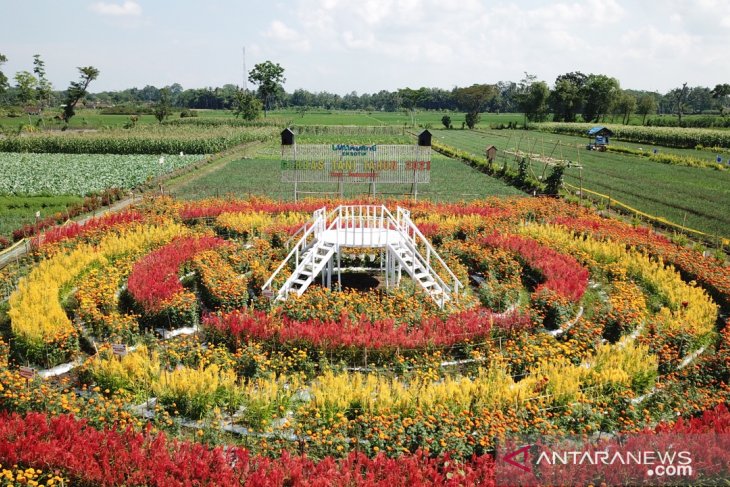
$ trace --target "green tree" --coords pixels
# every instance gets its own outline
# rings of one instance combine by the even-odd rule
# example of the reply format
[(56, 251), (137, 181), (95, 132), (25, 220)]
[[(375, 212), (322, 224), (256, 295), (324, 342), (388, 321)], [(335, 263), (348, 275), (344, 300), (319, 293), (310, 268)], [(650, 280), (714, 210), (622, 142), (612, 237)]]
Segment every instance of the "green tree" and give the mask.
[(687, 82), (684, 82), (681, 88), (676, 88), (670, 91), (669, 96), (673, 103), (674, 110), (678, 116), (678, 122), (681, 127), (682, 124), (682, 118), (683, 114), (687, 107), (686, 108), (687, 97), (689, 93), (689, 89), (687, 86)]
[(262, 107), (261, 103), (252, 92), (242, 90), (238, 90), (234, 95), (233, 104), (233, 111), (236, 118), (240, 117), (246, 120), (254, 120), (259, 117)]
[(402, 107), (406, 115), (410, 118), (412, 127), (415, 127), (415, 120), (416, 110), (420, 102), (424, 99), (425, 93), (425, 89), (414, 90), (410, 88), (398, 89), (397, 96), (400, 102), (400, 106)]
[(159, 98), (157, 102), (153, 105), (153, 114), (160, 124), (167, 118), (171, 115), (172, 111), (170, 100), (170, 90), (167, 88), (162, 88), (159, 92)]
[(28, 105), (35, 101), (36, 92), (35, 91), (37, 84), (37, 80), (29, 71), (21, 71), (16, 73), (15, 77), (17, 93), (17, 97), (21, 104)]
[[(1, 71), (0, 72), (0, 94), (4, 93), (9, 86), (8, 79), (6, 75)], [(7, 62), (7, 58), (4, 54), (0, 54), (0, 67)]]
[(585, 102), (582, 115), (585, 122), (593, 122), (597, 121), (609, 113), (620, 91), (620, 85), (617, 79), (603, 75), (598, 75), (590, 74), (586, 80), (585, 89)]
[(578, 114), (582, 109), (584, 101), (585, 95), (584, 89), (587, 76), (580, 72), (572, 72), (561, 75), (556, 78), (554, 89), (551, 92), (548, 102), (553, 114), (554, 121), (575, 122)]
[(42, 108), (49, 106), (52, 93), (52, 84), (46, 79), (45, 63), (41, 59), (39, 53), (33, 56), (34, 60), (33, 62), (34, 66), (33, 71), (37, 79), (36, 92), (37, 98)]
[(277, 63), (273, 63), (269, 60), (255, 65), (253, 69), (249, 72), (249, 81), (258, 85), (258, 94), (263, 103), (265, 116), (271, 108), (271, 102), (279, 92), (283, 91), (280, 85), (285, 82), (284, 73), (284, 68)]
[(478, 112), (470, 111), (465, 114), (465, 122), (467, 127), (471, 130), (480, 122), (481, 118), (481, 114)]
[(616, 99), (614, 112), (622, 117), (622, 122), (624, 125), (628, 124), (631, 114), (637, 109), (637, 101), (635, 96), (625, 91), (623, 91), (618, 95)]
[[(720, 112), (724, 115), (727, 108), (727, 101), (730, 96), (730, 84), (717, 84), (711, 92), (713, 98), (718, 100), (720, 104)], [(1, 72), (0, 75), (0, 84), (1, 82)]]
[(547, 117), (548, 109), (547, 102), (550, 94), (549, 89), (546, 83), (542, 81), (537, 81), (536, 76), (525, 73), (525, 77), (520, 81), (516, 96), (519, 109), (524, 113), (525, 121), (525, 128), (527, 128), (527, 121), (543, 121)]
[(452, 128), (452, 124), (451, 117), (448, 115), (444, 115), (441, 120), (442, 124), (448, 129)]
[(61, 116), (65, 124), (63, 131), (67, 128), (70, 120), (75, 114), (75, 107), (79, 101), (86, 95), (89, 84), (99, 76), (99, 70), (90, 65), (86, 67), (77, 67), (80, 73), (80, 77), (79, 81), (71, 82), (67, 91), (64, 106), (64, 110)]
[(656, 112), (657, 108), (657, 102), (655, 97), (649, 94), (643, 94), (638, 98), (637, 102), (636, 113), (642, 116), (642, 125), (645, 125), (647, 115), (651, 114)]
[(481, 112), (485, 110), (489, 102), (497, 96), (497, 89), (494, 85), (484, 84), (475, 84), (469, 87), (456, 89), (455, 94), (457, 105), (460, 109), (466, 111), (466, 124), (471, 130), (479, 123), (481, 116)]

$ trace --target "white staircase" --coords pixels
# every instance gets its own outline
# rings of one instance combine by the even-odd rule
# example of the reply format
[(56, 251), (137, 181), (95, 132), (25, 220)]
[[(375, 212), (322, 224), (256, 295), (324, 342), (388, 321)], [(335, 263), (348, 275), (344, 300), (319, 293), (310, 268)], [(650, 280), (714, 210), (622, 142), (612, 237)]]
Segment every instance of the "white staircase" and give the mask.
[[(407, 273), (441, 308), (452, 299), (458, 299), (459, 291), (463, 286), (429, 242), (410, 219), (410, 211), (398, 207), (396, 219), (384, 205), (341, 205), (328, 214), (325, 207), (315, 211), (312, 219), (299, 230), (292, 239), (301, 236), (290, 252), (262, 288), (262, 293), (273, 299), (281, 301), (293, 294), (301, 296), (321, 273), (324, 285), (332, 286), (332, 272), (336, 269), (339, 283), (341, 277), (340, 248), (381, 248), (381, 269), (384, 270), (386, 288), (400, 285), (402, 270)], [(278, 276), (289, 262), (293, 263), (294, 270), (277, 291), (273, 290)], [(441, 277), (448, 279), (449, 285)]]
[(314, 245), (304, 252), (298, 265), (290, 276), (282, 286), (278, 292), (277, 299), (284, 300), (291, 293), (301, 296), (320, 273), (324, 270), (325, 266), (331, 262), (332, 258), (336, 252), (336, 245), (329, 242), (317, 241)]
[(449, 294), (445, 292), (446, 286), (440, 278), (435, 272), (424, 260), (420, 253), (411, 245), (406, 241), (388, 245), (388, 249), (401, 268), (405, 270), (416, 283), (420, 285), (427, 294), (441, 307), (450, 299)]

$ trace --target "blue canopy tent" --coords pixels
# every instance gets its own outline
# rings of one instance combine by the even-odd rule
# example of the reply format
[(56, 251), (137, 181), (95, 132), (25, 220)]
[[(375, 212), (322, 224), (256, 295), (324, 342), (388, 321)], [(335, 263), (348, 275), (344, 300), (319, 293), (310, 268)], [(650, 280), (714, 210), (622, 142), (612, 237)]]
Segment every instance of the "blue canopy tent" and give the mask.
[(606, 147), (609, 143), (609, 137), (614, 135), (611, 130), (604, 126), (596, 126), (589, 129), (587, 132), (589, 139), (589, 143), (586, 148), (589, 150), (594, 150), (605, 151)]

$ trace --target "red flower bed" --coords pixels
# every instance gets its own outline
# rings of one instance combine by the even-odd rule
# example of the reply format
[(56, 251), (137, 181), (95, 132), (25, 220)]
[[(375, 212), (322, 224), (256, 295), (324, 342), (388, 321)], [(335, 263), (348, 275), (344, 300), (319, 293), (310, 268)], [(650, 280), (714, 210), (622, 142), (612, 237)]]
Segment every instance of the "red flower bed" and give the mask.
[(72, 485), (100, 485), (105, 486), (128, 485), (171, 486), (204, 485), (226, 486), (239, 485), (264, 486), (361, 486), (494, 485), (493, 461), (490, 456), (477, 457), (466, 463), (452, 462), (449, 457), (430, 458), (420, 452), (393, 459), (380, 455), (371, 459), (357, 453), (351, 453), (344, 459), (326, 458), (318, 462), (303, 456), (293, 456), (284, 451), (278, 459), (254, 456), (239, 447), (210, 449), (197, 443), (171, 441), (163, 434), (140, 433), (129, 430), (121, 432), (113, 430), (99, 431), (68, 415), (48, 419), (44, 414), (30, 413), (25, 417), (15, 414), (0, 414), (0, 463), (59, 471), (70, 480)]
[(422, 348), (428, 346), (448, 346), (489, 336), (493, 326), (510, 330), (530, 327), (530, 316), (519, 313), (500, 315), (482, 309), (454, 314), (443, 320), (435, 317), (425, 319), (416, 327), (399, 326), (390, 320), (373, 322), (363, 319), (356, 322), (345, 317), (339, 322), (324, 322), (317, 320), (302, 321), (273, 317), (259, 311), (236, 311), (226, 314), (208, 314), (203, 319), (204, 326), (237, 343), (248, 339), (271, 340), (293, 343), (304, 342), (313, 346), (329, 349), (352, 348), (366, 348), (374, 350)]
[(92, 219), (83, 224), (80, 224), (75, 222), (49, 229), (45, 234), (34, 237), (31, 244), (36, 248), (42, 245), (47, 245), (64, 240), (75, 238), (96, 231), (105, 231), (115, 226), (129, 224), (135, 222), (142, 221), (144, 217), (137, 211), (132, 210), (118, 213), (110, 213), (100, 217)]
[[(420, 452), (391, 459), (381, 455), (372, 458), (353, 452), (343, 459), (326, 458), (318, 461), (284, 452), (276, 459), (251, 455), (248, 451), (237, 447), (212, 449), (198, 443), (171, 441), (162, 433), (107, 430), (99, 431), (68, 415), (50, 418), (43, 414), (31, 413), (25, 416), (3, 413), (0, 417), (0, 463), (58, 471), (75, 485), (139, 485), (162, 486), (207, 485), (298, 486), (302, 485), (341, 486), (360, 486), (495, 485), (495, 466), (491, 456), (484, 455), (463, 463), (454, 462), (447, 456), (430, 458)], [(705, 434), (726, 435), (730, 432), (730, 413), (724, 404), (695, 418), (657, 426), (654, 430), (644, 430), (643, 435), (683, 435), (691, 442), (692, 436)], [(728, 450), (701, 451), (702, 458), (695, 459), (705, 474), (722, 474), (728, 464)]]
[(146, 256), (134, 265), (128, 280), (128, 290), (137, 302), (148, 312), (157, 312), (164, 308), (166, 302), (184, 290), (178, 278), (179, 270), (183, 263), (190, 260), (199, 252), (212, 249), (227, 244), (225, 240), (214, 237), (182, 237), (174, 240), (170, 243)]
[(536, 289), (538, 293), (542, 288), (546, 288), (574, 302), (579, 301), (587, 289), (589, 273), (587, 269), (580, 265), (575, 258), (555, 251), (540, 244), (535, 240), (514, 235), (503, 235), (494, 234), (483, 239), (482, 243), (493, 247), (504, 248), (514, 252), (531, 268), (538, 271), (542, 276), (544, 280)]

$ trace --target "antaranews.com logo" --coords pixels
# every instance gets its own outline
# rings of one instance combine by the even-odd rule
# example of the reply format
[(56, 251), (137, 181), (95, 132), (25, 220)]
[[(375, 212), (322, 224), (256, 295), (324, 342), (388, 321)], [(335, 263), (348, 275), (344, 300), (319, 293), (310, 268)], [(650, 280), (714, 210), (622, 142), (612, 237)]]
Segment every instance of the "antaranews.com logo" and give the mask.
[(730, 478), (728, 468), (730, 457), (730, 435), (724, 434), (681, 435), (658, 434), (639, 434), (628, 437), (588, 440), (565, 438), (542, 438), (529, 441), (514, 439), (500, 443), (497, 452), (497, 485), (584, 485), (604, 482), (609, 485), (658, 485), (694, 483), (700, 480), (724, 480)]

